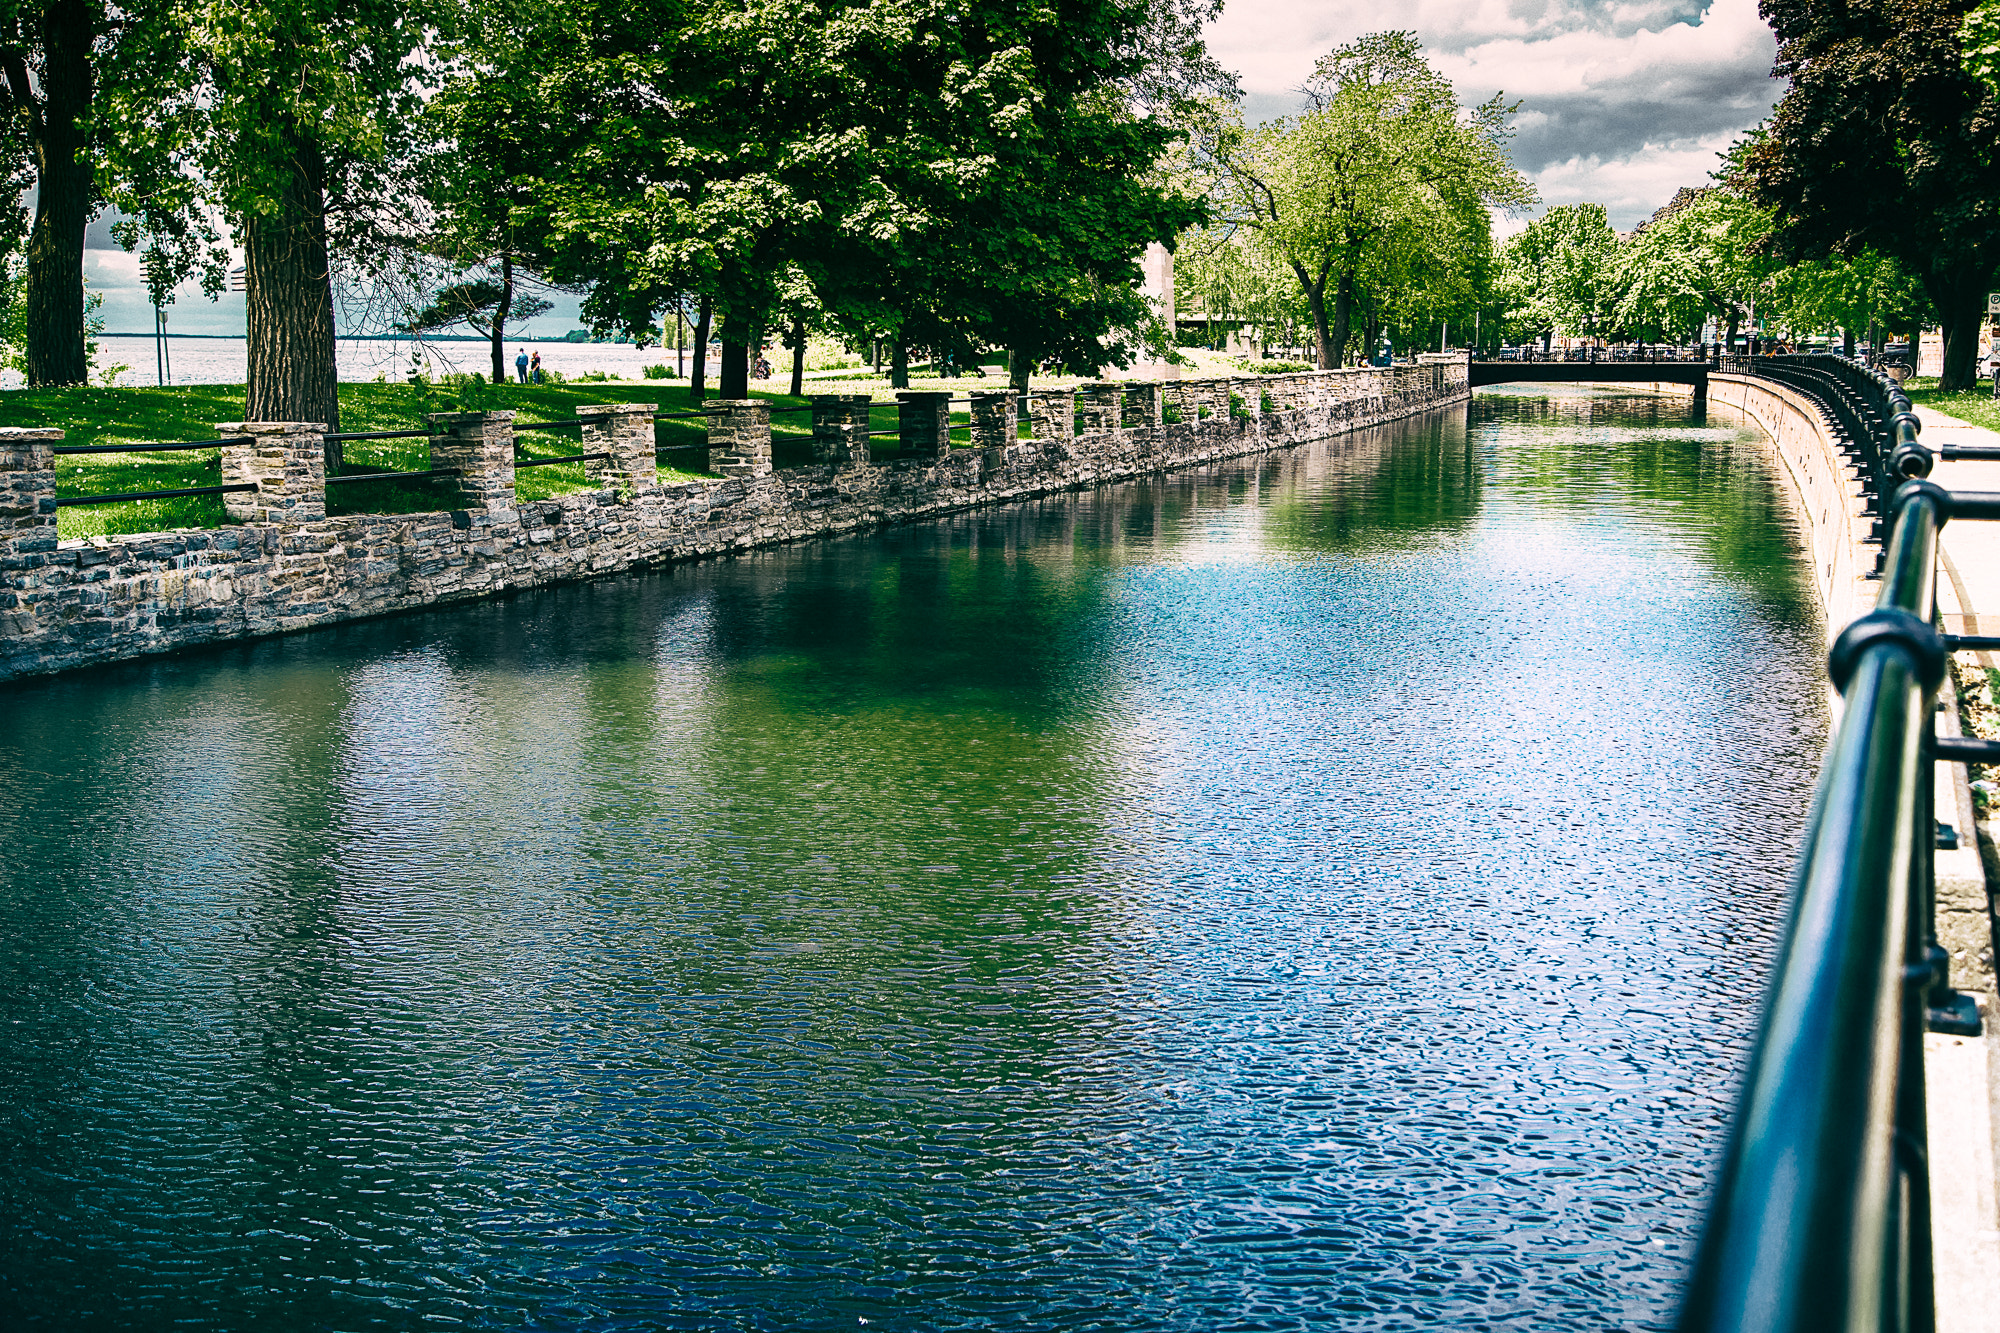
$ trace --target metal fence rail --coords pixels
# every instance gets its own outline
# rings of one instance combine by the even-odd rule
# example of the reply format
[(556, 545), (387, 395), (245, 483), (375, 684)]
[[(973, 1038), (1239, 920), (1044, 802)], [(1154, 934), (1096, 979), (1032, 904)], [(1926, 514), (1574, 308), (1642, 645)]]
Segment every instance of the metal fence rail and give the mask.
[(1829, 672), (1845, 703), (1822, 771), (1794, 884), (1794, 904), (1679, 1324), (1684, 1333), (1926, 1333), (1934, 1327), (1922, 1037), (1927, 1030), (1977, 1034), (1981, 1019), (1970, 998), (1951, 991), (1934, 930), (1934, 763), (2000, 751), (1989, 743), (1938, 741), (1934, 705), (1952, 646), (1934, 624), (1938, 537), (1947, 520), (2000, 517), (2000, 496), (1953, 494), (1926, 480), (1934, 462), (1907, 396), (1886, 378), (1837, 356), (1731, 359), (1724, 369), (1771, 379), (1811, 396), (1834, 424), (1865, 482), (1872, 478), (1888, 536), (1877, 608), (1842, 631), (1829, 655)]
[[(136, 501), (226, 494), (259, 490), (255, 483), (235, 483), (220, 485), (56, 498), (56, 508), (88, 506)], [(76, 455), (122, 453), (157, 453), (202, 450), (252, 442), (252, 436), (238, 436), (191, 442), (160, 442), (107, 445), (52, 445), (51, 452), (55, 455)]]
[(224, 494), (255, 491), (260, 488), (254, 483), (231, 484), (140, 492), (68, 497), (57, 497), (54, 502), (56, 508), (97, 505), (141, 500)]

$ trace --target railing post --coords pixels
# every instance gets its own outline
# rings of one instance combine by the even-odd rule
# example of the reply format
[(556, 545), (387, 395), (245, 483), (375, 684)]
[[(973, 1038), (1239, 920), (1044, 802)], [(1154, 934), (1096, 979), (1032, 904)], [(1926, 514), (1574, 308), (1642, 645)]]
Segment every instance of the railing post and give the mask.
[(232, 493), (223, 496), (226, 515), (240, 522), (300, 524), (322, 521), (326, 517), (325, 426), (319, 423), (223, 423), (216, 427), (219, 436), (249, 437), (247, 443), (222, 446), (221, 469), (223, 484), (254, 483), (257, 491)]
[(1046, 442), (1068, 442), (1074, 438), (1075, 418), (1075, 397), (1073, 389), (1031, 391), (1029, 395), (1031, 436), (1036, 440)]
[(516, 501), (514, 458), (515, 440), (513, 411), (429, 413), (429, 466), (433, 468), (459, 468), (459, 475), (431, 479), (451, 509), (498, 511), (514, 509)]
[(818, 463), (839, 465), (846, 462), (865, 467), (870, 461), (869, 434), (871, 397), (865, 394), (811, 395), (814, 461)]
[(745, 479), (769, 475), (772, 469), (769, 401), (752, 399), (735, 400), (717, 399), (706, 403), (709, 413), (707, 427), (709, 471), (724, 477)]
[(1010, 390), (971, 393), (971, 442), (974, 447), (986, 449), (1002, 448), (1019, 443), (1016, 395)]
[(581, 453), (609, 452), (608, 460), (591, 460), (585, 464), (586, 474), (595, 485), (634, 494), (659, 487), (654, 417), (659, 405), (652, 403), (621, 403), (583, 406), (574, 409), (581, 422)]
[[(12, 555), (53, 551), (57, 545), (56, 488), (52, 448), (65, 437), (63, 430), (47, 428), (0, 428), (0, 552)], [(0, 587), (14, 586), (11, 574)]]
[(942, 459), (950, 450), (950, 393), (934, 391), (900, 391), (897, 395), (899, 406), (899, 443), (904, 452), (926, 460)]

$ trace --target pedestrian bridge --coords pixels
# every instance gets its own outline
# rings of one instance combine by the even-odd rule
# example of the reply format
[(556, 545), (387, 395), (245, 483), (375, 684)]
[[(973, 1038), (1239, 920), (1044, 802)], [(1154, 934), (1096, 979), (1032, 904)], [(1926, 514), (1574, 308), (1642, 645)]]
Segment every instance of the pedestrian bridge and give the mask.
[(1538, 361), (1473, 359), (1470, 364), (1470, 385), (1474, 388), (1505, 383), (1660, 382), (1695, 385), (1697, 399), (1705, 399), (1710, 363), (1704, 360), (1658, 358), (1590, 361), (1556, 360)]

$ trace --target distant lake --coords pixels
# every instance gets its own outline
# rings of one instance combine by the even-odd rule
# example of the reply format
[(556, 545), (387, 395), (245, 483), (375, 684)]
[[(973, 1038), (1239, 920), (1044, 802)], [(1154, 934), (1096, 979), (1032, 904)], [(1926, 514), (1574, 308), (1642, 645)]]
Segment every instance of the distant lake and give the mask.
[[(404, 379), (410, 374), (413, 354), (427, 361), (430, 375), (489, 370), (489, 346), (478, 342), (427, 342), (343, 338), (337, 341), (338, 377), (344, 382)], [(675, 364), (673, 348), (638, 348), (624, 343), (508, 343), (507, 361), (510, 375), (514, 353), (521, 347), (541, 355), (543, 366), (568, 377), (599, 370), (619, 378), (640, 379), (644, 365)], [(247, 344), (243, 338), (172, 337), (168, 341), (172, 384), (242, 384), (246, 378)], [(154, 341), (150, 336), (101, 338), (97, 367), (126, 366), (115, 382), (124, 387), (152, 386), (158, 382)], [(23, 387), (18, 371), (0, 372), (0, 388)]]

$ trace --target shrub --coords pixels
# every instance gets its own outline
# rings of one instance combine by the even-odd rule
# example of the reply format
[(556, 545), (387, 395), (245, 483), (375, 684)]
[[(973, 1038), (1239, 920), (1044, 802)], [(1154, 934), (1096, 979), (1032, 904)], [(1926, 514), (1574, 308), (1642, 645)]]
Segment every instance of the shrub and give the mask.
[(1260, 374), (1289, 374), (1315, 370), (1317, 367), (1308, 363), (1270, 359), (1249, 359), (1246, 363), (1246, 367), (1250, 372)]
[(678, 378), (677, 374), (674, 368), (665, 364), (653, 364), (642, 367), (642, 375), (648, 380)]

